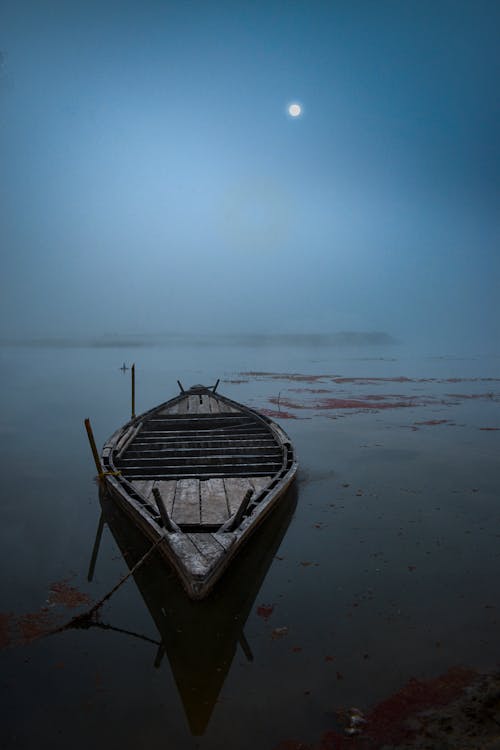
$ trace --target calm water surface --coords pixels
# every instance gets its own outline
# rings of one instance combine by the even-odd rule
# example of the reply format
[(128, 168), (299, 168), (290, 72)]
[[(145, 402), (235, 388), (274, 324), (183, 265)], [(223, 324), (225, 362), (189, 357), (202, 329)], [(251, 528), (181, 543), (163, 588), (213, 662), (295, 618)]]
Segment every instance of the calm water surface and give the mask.
[[(0, 350), (3, 401), (0, 434), (3, 469), (0, 534), (2, 595), (2, 748), (137, 747), (151, 743), (156, 747), (274, 749), (286, 740), (320, 744), (322, 733), (336, 727), (335, 710), (353, 705), (366, 710), (403, 686), (410, 678), (431, 678), (458, 664), (486, 670), (498, 664), (500, 541), (499, 469), (500, 427), (500, 360), (496, 358), (409, 357), (396, 349), (386, 352), (319, 347), (227, 346), (214, 342), (206, 347), (187, 343), (170, 347), (106, 348), (5, 347)], [(26, 642), (26, 623), (61, 623), (84, 609), (53, 593), (77, 590), (95, 601), (105, 594), (149, 546), (105, 501), (105, 523), (92, 582), (86, 579), (102, 509), (82, 420), (89, 415), (99, 445), (130, 416), (130, 375), (118, 370), (123, 361), (137, 364), (137, 411), (143, 411), (176, 394), (178, 377), (185, 385), (221, 381), (220, 392), (254, 407), (274, 410), (295, 444), (300, 464), (298, 482), (268, 526), (262, 529), (212, 598), (202, 605), (187, 601), (173, 577), (154, 559), (123, 585), (101, 611), (102, 628), (71, 630)], [(381, 409), (334, 408), (328, 398), (377, 401)], [(318, 380), (289, 379), (291, 373), (325, 376)]]

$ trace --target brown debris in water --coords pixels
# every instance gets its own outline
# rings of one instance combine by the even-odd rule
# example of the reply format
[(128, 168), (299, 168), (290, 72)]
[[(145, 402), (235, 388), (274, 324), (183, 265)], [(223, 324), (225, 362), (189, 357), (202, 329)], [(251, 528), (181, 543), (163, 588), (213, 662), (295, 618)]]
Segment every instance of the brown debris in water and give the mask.
[(422, 421), (413, 423), (416, 425), (421, 425), (432, 426), (449, 423), (449, 420), (443, 419), (432, 419), (430, 420)]
[(261, 617), (266, 623), (274, 611), (274, 605), (269, 605), (263, 604), (258, 606), (256, 612), (257, 616)]
[[(338, 722), (344, 725), (344, 730), (330, 730), (323, 733), (319, 743), (303, 746), (314, 750), (381, 750), (387, 748), (393, 750), (426, 750), (430, 748), (460, 748), (464, 750), (486, 750), (493, 747), (492, 741), (497, 738), (500, 715), (500, 675), (480, 675), (474, 670), (455, 666), (439, 677), (427, 680), (411, 679), (396, 693), (378, 704), (368, 714), (363, 714), (356, 708), (337, 710), (336, 715)], [(354, 711), (363, 716), (363, 721), (355, 733), (349, 730), (350, 725), (346, 720)], [(287, 748), (286, 741), (273, 749)]]
[(12, 613), (0, 613), (0, 649), (15, 645), (26, 645), (34, 640), (50, 634), (60, 627), (63, 616), (61, 608), (72, 609), (90, 603), (91, 597), (68, 584), (68, 579), (50, 584), (49, 591), (48, 604), (37, 611), (20, 615), (16, 615)]
[(259, 412), (264, 415), (276, 419), (300, 419), (297, 416), (289, 412), (278, 410), (273, 410), (264, 408), (260, 408)]
[(12, 613), (0, 613), (0, 649), (7, 647), (11, 644), (11, 624), (13, 616)]
[(290, 392), (301, 393), (332, 393), (332, 389), (318, 388), (314, 388), (302, 387), (300, 388), (290, 388), (286, 389)]
[(315, 383), (321, 380), (332, 379), (332, 375), (310, 375), (294, 373), (279, 373), (253, 371), (249, 372), (244, 372), (240, 375), (257, 378), (259, 378), (286, 380), (294, 382), (298, 382)]
[(81, 592), (76, 588), (68, 584), (68, 579), (67, 579), (51, 584), (50, 588), (49, 603), (54, 604), (61, 604), (68, 608), (74, 608), (83, 605), (89, 604), (91, 601), (91, 597), (87, 594)]
[(374, 410), (413, 407), (419, 405), (423, 402), (417, 402), (413, 397), (399, 396), (399, 401), (387, 401), (385, 396), (368, 396), (355, 399), (331, 398), (325, 398), (305, 403), (300, 403), (286, 398), (276, 397), (272, 397), (268, 400), (275, 405), (281, 404), (287, 408), (292, 409), (313, 409), (322, 410), (345, 409), (369, 409)]
[(43, 607), (39, 612), (25, 614), (18, 617), (14, 621), (18, 636), (18, 642), (22, 644), (26, 644), (51, 632), (57, 625), (61, 617), (58, 616), (47, 607)]

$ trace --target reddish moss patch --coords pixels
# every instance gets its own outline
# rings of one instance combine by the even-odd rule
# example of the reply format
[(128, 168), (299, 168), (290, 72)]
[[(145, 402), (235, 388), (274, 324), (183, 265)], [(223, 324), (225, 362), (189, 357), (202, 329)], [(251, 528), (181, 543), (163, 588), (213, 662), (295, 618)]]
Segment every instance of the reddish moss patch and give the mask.
[(331, 393), (332, 391), (331, 389), (315, 388), (317, 389), (313, 388), (301, 387), (303, 388), (288, 388), (287, 390), (291, 392), (302, 393)]
[(482, 400), (480, 399), (489, 400), (495, 400), (498, 398), (498, 394), (489, 393), (482, 393), (478, 394), (446, 394), (448, 398), (462, 399), (466, 399), (470, 400), (475, 399)]
[[(433, 709), (437, 711), (457, 700), (463, 694), (465, 689), (472, 685), (478, 677), (477, 671), (456, 666), (437, 678), (426, 680), (412, 679), (391, 697), (375, 706), (369, 714), (363, 718), (367, 721), (358, 728), (358, 734), (348, 732), (350, 724), (348, 720), (349, 713), (357, 709), (346, 710), (342, 709), (336, 712), (337, 720), (345, 726), (345, 730), (331, 730), (324, 732), (319, 742), (311, 746), (307, 745), (302, 746), (311, 750), (380, 750), (384, 747), (402, 747), (407, 747), (406, 743), (418, 738), (418, 730), (419, 722), (409, 722), (421, 713)], [(287, 743), (282, 743), (273, 750), (287, 750)], [(342, 679), (342, 675), (337, 672), (337, 679)], [(288, 747), (293, 749), (293, 744)]]
[(244, 372), (240, 374), (244, 376), (271, 379), (287, 380), (289, 381), (298, 382), (315, 383), (321, 380), (331, 379), (332, 375), (310, 375), (294, 373), (282, 373), (260, 372), (257, 371), (253, 372)]
[(306, 403), (299, 403), (286, 398), (272, 397), (268, 400), (274, 404), (281, 404), (288, 408), (297, 409), (313, 409), (322, 410), (345, 409), (369, 409), (374, 410), (410, 407), (419, 405), (410, 397), (398, 397), (405, 400), (395, 401), (386, 401), (384, 396), (378, 396), (374, 398), (371, 397), (352, 399), (326, 398)]
[(91, 599), (87, 594), (83, 593), (68, 583), (68, 579), (51, 584), (50, 589), (49, 602), (52, 604), (60, 604), (69, 608), (73, 608), (90, 603)]
[(15, 615), (11, 613), (0, 613), (0, 649), (13, 645), (23, 645), (48, 634), (60, 627), (63, 616), (61, 609), (55, 609), (58, 605), (70, 609), (91, 603), (91, 598), (74, 587), (69, 585), (66, 579), (52, 584), (49, 589), (48, 606), (42, 607), (39, 611), (20, 615)]
[(0, 648), (5, 648), (14, 645), (23, 645), (52, 631), (57, 626), (57, 615), (47, 607), (43, 607), (39, 612), (24, 614), (20, 616), (16, 616), (11, 613), (0, 613)]
[(299, 417), (289, 412), (279, 410), (274, 410), (261, 408), (259, 411), (262, 414), (269, 417), (277, 419), (298, 419)]
[(449, 421), (450, 420), (442, 419), (440, 420), (436, 419), (432, 419), (434, 420), (429, 420), (417, 422), (413, 423), (416, 425), (422, 425), (433, 426), (448, 423)]
[(0, 649), (7, 647), (11, 644), (11, 627), (13, 616), (11, 613), (0, 613)]
[(274, 610), (274, 605), (266, 605), (264, 604), (257, 607), (256, 614), (267, 622), (269, 618), (272, 614)]
[(396, 743), (412, 736), (414, 732), (407, 724), (408, 719), (425, 710), (443, 706), (456, 699), (471, 682), (478, 676), (474, 670), (459, 667), (450, 668), (445, 674), (431, 680), (423, 681), (412, 679), (390, 698), (378, 704), (367, 716), (367, 728), (365, 734), (380, 743)]
[(55, 628), (60, 618), (53, 612), (46, 607), (37, 612), (25, 614), (15, 619), (15, 625), (18, 635), (18, 641), (24, 644), (48, 634)]

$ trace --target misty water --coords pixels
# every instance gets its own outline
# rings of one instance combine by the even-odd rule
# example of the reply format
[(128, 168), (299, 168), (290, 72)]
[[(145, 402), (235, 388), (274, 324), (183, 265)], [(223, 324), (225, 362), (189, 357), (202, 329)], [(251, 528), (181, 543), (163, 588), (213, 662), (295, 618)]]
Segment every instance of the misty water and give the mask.
[[(500, 432), (500, 361), (499, 357), (411, 354), (402, 347), (334, 347), (323, 341), (185, 340), (155, 345), (77, 346), (4, 346), (0, 351), (2, 379), (1, 451), (3, 470), (1, 539), (2, 619), (2, 748), (168, 747), (177, 749), (260, 748), (275, 750), (287, 740), (312, 744), (337, 725), (336, 710), (345, 705), (367, 711), (413, 678), (430, 679), (458, 665), (487, 671), (498, 663), (500, 537), (498, 491)], [(130, 372), (119, 370), (123, 362), (137, 366), (137, 412), (141, 412), (177, 394), (177, 378), (186, 386), (220, 380), (219, 392), (252, 407), (271, 411), (293, 440), (299, 463), (298, 479), (292, 492), (256, 536), (209, 600), (199, 605), (189, 602), (164, 564), (154, 559), (118, 590), (99, 612), (102, 626), (34, 637), (70, 619), (109, 591), (150, 545), (104, 501), (105, 522), (92, 581), (86, 580), (102, 511), (83, 420), (90, 417), (99, 446), (130, 416)]]

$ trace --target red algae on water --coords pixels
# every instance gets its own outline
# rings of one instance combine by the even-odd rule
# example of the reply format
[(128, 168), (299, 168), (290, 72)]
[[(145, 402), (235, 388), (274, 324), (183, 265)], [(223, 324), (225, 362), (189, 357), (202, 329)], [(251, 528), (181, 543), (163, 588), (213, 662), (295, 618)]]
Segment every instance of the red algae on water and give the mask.
[(261, 617), (266, 623), (274, 611), (274, 605), (269, 605), (263, 604), (258, 606), (256, 612), (257, 616)]
[(61, 618), (53, 612), (47, 607), (46, 607), (35, 613), (27, 613), (16, 618), (15, 623), (15, 627), (17, 631), (18, 638), (18, 642), (25, 644), (50, 633), (56, 627)]
[(399, 742), (415, 733), (407, 724), (408, 719), (422, 711), (443, 706), (457, 698), (463, 691), (477, 676), (477, 671), (460, 667), (455, 667), (450, 669), (444, 674), (430, 680), (423, 681), (413, 678), (391, 697), (377, 705), (367, 716), (367, 735), (382, 742)]
[(0, 649), (3, 649), (11, 644), (11, 625), (13, 617), (12, 613), (0, 613)]
[(316, 383), (321, 380), (332, 379), (332, 375), (314, 375), (294, 373), (283, 373), (261, 372), (256, 371), (252, 372), (244, 372), (240, 375), (257, 378), (271, 379), (286, 380), (296, 382)]
[(290, 392), (303, 393), (330, 393), (333, 391), (330, 389), (318, 388), (314, 389), (316, 388), (300, 387), (302, 388), (290, 388), (286, 389)]
[[(337, 720), (345, 727), (344, 731), (340, 730), (330, 730), (323, 733), (319, 743), (302, 746), (311, 750), (380, 750), (385, 747), (390, 747), (396, 750), (400, 747), (413, 747), (411, 741), (419, 738), (420, 723), (416, 718), (424, 712), (437, 712), (460, 698), (464, 693), (478, 678), (478, 673), (474, 670), (455, 666), (436, 678), (428, 680), (411, 679), (395, 694), (378, 704), (364, 716), (359, 709), (341, 710), (336, 712)], [(353, 731), (348, 720), (352, 712), (363, 717), (357, 728)], [(287, 747), (287, 743), (281, 743), (272, 750), (280, 750)], [(296, 746), (300, 748), (300, 743), (296, 742)]]
[(67, 579), (50, 585), (47, 606), (41, 607), (39, 611), (17, 615), (10, 613), (0, 613), (0, 649), (13, 645), (23, 645), (48, 634), (60, 627), (63, 616), (61, 608), (73, 609), (80, 606), (89, 604), (92, 598), (69, 584)]
[(432, 426), (449, 423), (449, 420), (443, 419), (431, 419), (433, 420), (429, 420), (417, 422), (413, 423), (416, 425), (421, 425)]
[(90, 603), (91, 599), (88, 595), (80, 591), (68, 583), (68, 579), (67, 579), (51, 584), (50, 588), (49, 603), (52, 604), (60, 604), (69, 608), (73, 608)]
[(262, 414), (269, 417), (277, 419), (298, 419), (299, 417), (289, 412), (279, 410), (275, 410), (260, 408), (259, 411)]
[(278, 397), (272, 397), (268, 400), (275, 405), (281, 404), (290, 409), (311, 409), (322, 410), (345, 409), (369, 409), (374, 410), (413, 407), (421, 404), (421, 402), (417, 402), (411, 397), (398, 397), (403, 400), (393, 401), (388, 401), (382, 396), (374, 397), (363, 397), (355, 399), (331, 398), (325, 398), (314, 401), (301, 403), (290, 399)]

